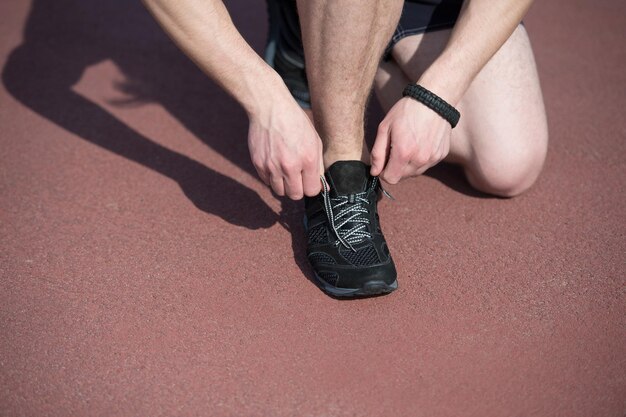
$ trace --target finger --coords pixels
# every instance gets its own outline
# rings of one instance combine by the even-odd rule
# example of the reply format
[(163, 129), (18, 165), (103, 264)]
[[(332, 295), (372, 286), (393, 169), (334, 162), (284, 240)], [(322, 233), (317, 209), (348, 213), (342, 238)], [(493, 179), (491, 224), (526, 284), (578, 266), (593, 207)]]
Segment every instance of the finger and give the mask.
[(370, 174), (373, 176), (379, 176), (385, 167), (385, 163), (390, 150), (389, 130), (382, 122), (379, 126), (376, 139), (371, 153), (371, 169)]
[(292, 200), (299, 200), (303, 198), (303, 190), (302, 177), (300, 171), (296, 171), (298, 172), (291, 173), (284, 177), (285, 194)]
[(421, 152), (412, 159), (407, 167), (410, 172), (407, 176), (417, 176), (422, 174), (428, 169), (438, 163), (437, 156), (439, 151), (432, 151), (428, 152)]
[(446, 147), (446, 142), (445, 140), (441, 140), (438, 147), (437, 148), (433, 154), (431, 166), (433, 166), (437, 164), (445, 157), (446, 153), (445, 149)]
[(254, 166), (260, 179), (261, 179), (263, 183), (269, 186), (270, 186), (270, 180), (269, 176), (265, 170), (255, 164), (254, 165)]
[(278, 176), (270, 174), (270, 184), (275, 193), (279, 196), (284, 196), (285, 192), (283, 180), (282, 176)]
[(446, 142), (443, 148), (443, 157), (444, 159), (448, 157), (448, 155), (450, 152), (450, 140), (446, 140)]
[(311, 197), (318, 195), (321, 191), (321, 187), (320, 174), (315, 170), (306, 169), (301, 172), (302, 178), (303, 191), (304, 195)]
[(405, 168), (405, 172), (403, 176), (403, 178), (414, 177), (418, 176), (424, 173), (430, 166), (428, 165), (418, 165), (414, 163), (409, 162), (406, 166)]
[(449, 136), (444, 142), (442, 158), (442, 160), (448, 157), (450, 150), (451, 141)]
[(421, 174), (433, 164), (433, 159), (434, 151), (429, 148), (421, 148), (414, 153), (410, 159), (410, 163), (409, 167), (412, 171), (410, 176), (416, 176)]
[(403, 177), (405, 173), (405, 170), (410, 159), (399, 146), (391, 147), (389, 153), (389, 159), (381, 175), (382, 179), (391, 184), (397, 184)]
[[(322, 149), (320, 147), (319, 162), (319, 173), (317, 176), (316, 181), (319, 186), (319, 190), (318, 195), (322, 190), (322, 182), (321, 177), (325, 177), (325, 167)], [(330, 191), (330, 183), (329, 185), (327, 181), (326, 183), (326, 187), (327, 191)]]

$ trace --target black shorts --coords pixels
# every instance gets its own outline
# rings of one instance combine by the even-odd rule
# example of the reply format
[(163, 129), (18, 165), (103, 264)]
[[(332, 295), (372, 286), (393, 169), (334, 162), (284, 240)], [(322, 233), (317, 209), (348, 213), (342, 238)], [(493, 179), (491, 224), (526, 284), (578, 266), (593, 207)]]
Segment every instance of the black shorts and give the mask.
[[(310, 108), (310, 98), (304, 62), (304, 55), (300, 31), (300, 27), (295, 0), (267, 0), (270, 22), (269, 36), (265, 53), (265, 61), (274, 68), (282, 78), (294, 97), (303, 108)], [(384, 59), (388, 59), (390, 51), (397, 42), (405, 37), (431, 31), (453, 28), (462, 6), (462, 0), (407, 0), (404, 4), (401, 18), (385, 52)]]

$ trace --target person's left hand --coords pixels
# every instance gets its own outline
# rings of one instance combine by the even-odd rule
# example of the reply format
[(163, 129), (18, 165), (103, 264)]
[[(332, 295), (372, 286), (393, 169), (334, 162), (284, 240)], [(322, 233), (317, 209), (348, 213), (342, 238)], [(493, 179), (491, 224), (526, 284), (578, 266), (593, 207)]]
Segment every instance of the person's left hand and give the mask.
[(371, 175), (381, 177), (386, 183), (395, 184), (405, 178), (419, 175), (445, 158), (448, 154), (450, 147), (451, 127), (448, 121), (435, 112), (418, 101), (406, 97), (399, 100), (390, 110), (379, 126), (377, 136), (371, 154)]

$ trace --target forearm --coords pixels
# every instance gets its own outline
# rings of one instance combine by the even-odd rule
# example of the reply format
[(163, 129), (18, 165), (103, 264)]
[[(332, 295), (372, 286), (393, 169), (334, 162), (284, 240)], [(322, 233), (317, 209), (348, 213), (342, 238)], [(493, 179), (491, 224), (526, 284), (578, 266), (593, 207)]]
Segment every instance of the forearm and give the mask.
[(246, 42), (236, 29), (222, 1), (218, 0), (143, 0), (145, 5), (172, 39), (200, 68), (238, 101), (249, 114), (256, 114), (267, 100), (278, 95), (284, 95), (286, 90), (280, 78), (273, 69), (266, 64)]
[(474, 78), (511, 35), (531, 5), (532, 0), (466, 0), (446, 47), (442, 53), (424, 73), (418, 83), (439, 95), (453, 105), (457, 105)]

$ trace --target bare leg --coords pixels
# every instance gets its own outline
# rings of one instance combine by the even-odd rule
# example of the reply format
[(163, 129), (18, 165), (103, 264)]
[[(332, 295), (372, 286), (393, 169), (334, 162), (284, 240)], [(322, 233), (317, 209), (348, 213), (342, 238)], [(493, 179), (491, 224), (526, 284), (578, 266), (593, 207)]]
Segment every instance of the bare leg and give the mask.
[(339, 160), (360, 160), (369, 163), (369, 154), (364, 142), (364, 111), (381, 56), (397, 24), (403, 4), (403, 0), (298, 0), (298, 8), (301, 24), (307, 71), (315, 125), (324, 143), (324, 162), (326, 167)]
[[(474, 187), (482, 191), (502, 196), (514, 196), (528, 189), (535, 181), (541, 171), (547, 148), (548, 134), (545, 110), (531, 46), (524, 26), (519, 26), (513, 34), (476, 77), (458, 106), (462, 116), (458, 126), (452, 131), (451, 148), (447, 161), (462, 164), (469, 181)], [(411, 36), (404, 39), (395, 46), (393, 52), (394, 61), (382, 64), (376, 76), (376, 92), (383, 107), (387, 109), (397, 101), (406, 83), (415, 81), (443, 50), (450, 33), (449, 29), (423, 35)]]

